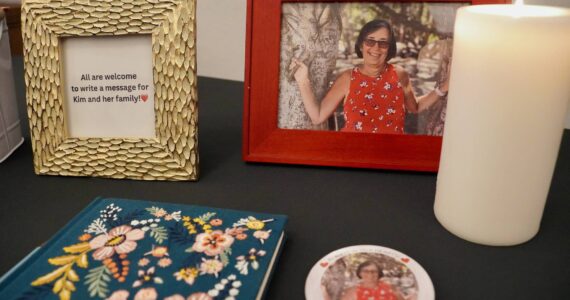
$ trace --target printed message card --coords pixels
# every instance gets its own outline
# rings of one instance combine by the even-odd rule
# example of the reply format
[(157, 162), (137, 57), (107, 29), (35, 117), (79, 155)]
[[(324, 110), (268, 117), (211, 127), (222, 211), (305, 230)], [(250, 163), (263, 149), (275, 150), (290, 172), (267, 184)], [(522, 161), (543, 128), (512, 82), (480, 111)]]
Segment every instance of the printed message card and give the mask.
[(151, 43), (151, 35), (136, 35), (120, 37), (85, 37), (64, 39), (63, 45), (64, 67), (64, 83), (66, 103), (67, 122), (67, 129), (70, 137), (98, 137), (151, 138), (155, 137), (155, 124), (153, 74)]

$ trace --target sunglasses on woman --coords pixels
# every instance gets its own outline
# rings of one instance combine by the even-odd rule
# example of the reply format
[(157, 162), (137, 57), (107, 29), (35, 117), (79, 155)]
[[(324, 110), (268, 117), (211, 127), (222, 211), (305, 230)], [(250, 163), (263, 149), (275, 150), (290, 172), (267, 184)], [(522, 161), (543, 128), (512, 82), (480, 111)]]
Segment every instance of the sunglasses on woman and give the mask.
[(390, 44), (388, 41), (384, 40), (377, 41), (373, 39), (365, 39), (364, 42), (365, 45), (369, 47), (374, 47), (374, 45), (378, 45), (379, 48), (384, 49), (388, 49)]

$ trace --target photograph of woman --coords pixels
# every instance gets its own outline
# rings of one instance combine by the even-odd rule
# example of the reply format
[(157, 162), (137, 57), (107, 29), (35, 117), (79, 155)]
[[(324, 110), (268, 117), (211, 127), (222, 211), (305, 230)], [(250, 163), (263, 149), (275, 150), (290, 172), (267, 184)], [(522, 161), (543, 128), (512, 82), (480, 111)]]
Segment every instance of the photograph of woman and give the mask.
[(314, 300), (318, 299), (327, 300), (418, 300), (418, 295), (419, 291), (417, 279), (412, 270), (394, 258), (384, 254), (367, 252), (354, 252), (342, 257), (329, 266), (322, 276), (320, 284), (320, 296), (312, 295), (308, 299)]
[[(416, 3), (382, 3), (378, 4), (326, 4), (331, 7), (318, 7), (324, 13), (318, 16), (327, 19), (309, 18), (316, 21), (312, 37), (308, 39), (313, 44), (326, 40), (329, 46), (326, 51), (321, 48), (312, 55), (307, 54), (318, 47), (298, 45), (295, 51), (282, 50), (281, 75), (285, 74), (285, 81), (280, 75), (279, 127), (289, 129), (314, 129), (386, 134), (417, 134), (442, 135), (449, 80), (451, 53), (452, 24), (457, 6)], [(284, 8), (284, 12), (291, 11), (298, 13), (295, 19), (301, 22), (299, 15), (303, 8), (311, 10), (310, 7)], [(289, 123), (293, 119), (304, 119), (311, 122), (307, 125)], [(330, 50), (331, 41), (336, 41), (337, 49)], [(422, 16), (417, 20), (409, 20), (412, 15)], [(326, 32), (319, 32), (318, 27), (327, 28)], [(302, 32), (297, 31), (297, 36), (302, 36)], [(288, 44), (282, 41), (282, 48)], [(322, 81), (322, 77), (331, 79)], [(356, 13), (365, 10), (361, 15)]]
[(337, 79), (322, 101), (316, 101), (309, 78), (308, 67), (302, 62), (294, 58), (289, 69), (296, 69), (294, 76), (298, 84), (305, 109), (314, 124), (319, 124), (325, 122), (342, 102), (344, 106), (345, 125), (341, 131), (348, 132), (389, 133), (404, 134), (405, 113), (417, 113), (426, 109), (447, 94), (449, 78), (428, 94), (416, 98), (407, 73), (403, 68), (387, 63), (395, 56), (396, 46), (393, 31), (389, 23), (383, 20), (373, 20), (364, 25), (360, 32), (355, 45), (355, 51), (359, 58), (363, 58), (363, 63), (350, 70), (343, 72)]
[(360, 283), (356, 286), (346, 289), (343, 293), (341, 300), (404, 300), (403, 296), (398, 291), (394, 290), (388, 282), (382, 281), (383, 273), (382, 269), (373, 261), (365, 261), (359, 265), (356, 271), (357, 276), (360, 280)]

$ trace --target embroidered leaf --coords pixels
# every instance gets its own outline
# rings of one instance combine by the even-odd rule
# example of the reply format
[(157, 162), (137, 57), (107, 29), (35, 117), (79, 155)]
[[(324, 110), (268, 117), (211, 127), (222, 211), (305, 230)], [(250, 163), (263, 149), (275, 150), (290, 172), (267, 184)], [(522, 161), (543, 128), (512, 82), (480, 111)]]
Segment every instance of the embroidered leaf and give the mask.
[(90, 250), (90, 247), (88, 242), (83, 242), (77, 244), (65, 247), (62, 249), (67, 253), (73, 254), (78, 253), (85, 252), (88, 250)]
[(197, 232), (196, 228), (196, 224), (194, 224), (195, 220), (200, 220), (197, 218), (194, 220), (191, 220), (191, 218), (187, 216), (182, 217), (184, 229), (185, 228), (188, 232), (190, 234), (196, 234)]
[(193, 252), (189, 254), (180, 262), (180, 267), (185, 267), (183, 268), (190, 267), (194, 267), (198, 269), (199, 269), (199, 267), (203, 262), (203, 256), (201, 253), (197, 252)]
[(51, 283), (63, 274), (69, 266), (65, 265), (45, 275), (38, 278), (30, 284), (33, 286), (36, 286), (43, 285), (47, 283)]
[(70, 300), (71, 296), (71, 292), (68, 290), (64, 290), (66, 289), (62, 290), (59, 294), (60, 300)]
[(77, 256), (73, 255), (64, 255), (66, 256), (61, 256), (48, 259), (48, 262), (53, 265), (59, 266), (66, 265), (72, 262), (76, 259)]
[(105, 207), (105, 209), (101, 210), (100, 213), (100, 218), (104, 220), (102, 221), (107, 221), (112, 220), (114, 221), (118, 219), (117, 214), (118, 213), (122, 211), (122, 208), (121, 208), (117, 206), (116, 207), (114, 203), (111, 203), (111, 204)]
[(216, 213), (209, 212), (207, 213), (202, 215), (198, 217), (198, 218), (204, 222), (208, 222), (212, 217), (216, 215)]
[(44, 299), (48, 297), (48, 296), (52, 291), (53, 286), (50, 284), (46, 284), (48, 285), (37, 286), (39, 287), (34, 287), (17, 298), (17, 300), (35, 300)]
[(177, 211), (172, 213), (171, 212), (170, 217), (173, 219), (177, 222), (181, 220), (181, 211)]
[(52, 288), (53, 293), (57, 294), (58, 293), (62, 290), (64, 281), (64, 279), (63, 277), (61, 278), (55, 282), (53, 289)]
[(83, 252), (77, 261), (77, 266), (81, 268), (87, 268), (88, 266), (88, 259), (86, 251), (84, 254)]
[(247, 275), (248, 275), (248, 262), (244, 260), (241, 260), (237, 262), (235, 266), (237, 270), (241, 271), (240, 272), (240, 274)]
[(70, 269), (67, 274), (68, 279), (75, 282), (79, 281), (80, 279), (76, 272), (72, 269)]
[(100, 298), (106, 298), (109, 291), (108, 288), (108, 283), (112, 277), (108, 276), (111, 274), (107, 267), (104, 265), (99, 267), (91, 269), (88, 274), (85, 278), (86, 278), (85, 284), (88, 286), (88, 291), (91, 298), (96, 296)]
[(154, 238), (157, 242), (158, 244), (162, 244), (164, 241), (168, 239), (168, 231), (165, 227), (161, 226), (157, 227), (151, 227), (150, 230), (150, 236)]
[(160, 208), (158, 207), (152, 206), (154, 207), (146, 208), (146, 209), (149, 213), (154, 214), (155, 214), (160, 211)]
[(96, 234), (97, 235), (102, 234), (107, 232), (107, 230), (104, 222), (101, 218), (97, 218), (90, 224), (85, 232), (90, 233)]
[(126, 214), (119, 217), (115, 220), (109, 222), (109, 226), (112, 228), (125, 224), (130, 224), (132, 220), (134, 220), (142, 216), (146, 213), (145, 210), (141, 209), (135, 209)]
[(246, 218), (242, 218), (240, 219), (232, 225), (234, 226), (232, 227), (237, 227), (245, 225), (248, 221), (248, 219)]
[(170, 241), (172, 241), (178, 244), (186, 244), (194, 242), (194, 239), (183, 226), (183, 225), (179, 223), (175, 223), (175, 225), (169, 228), (169, 233)]
[(251, 264), (251, 267), (255, 270), (257, 270), (259, 267), (259, 262), (255, 260), (255, 262), (254, 260)]
[[(236, 223), (233, 224), (233, 228), (234, 227), (246, 226), (248, 223), (256, 221), (256, 222), (260, 222), (264, 223), (266, 221), (261, 221), (252, 216), (248, 216), (247, 218), (243, 218), (239, 219)], [(263, 229), (261, 228), (255, 228), (258, 229)], [(271, 220), (266, 220), (269, 221), (273, 221)], [(251, 227), (250, 229), (252, 229)]]
[(188, 253), (193, 253), (195, 250), (194, 251), (193, 247), (190, 247), (186, 249), (185, 252)]
[(225, 252), (220, 254), (220, 259), (224, 266), (227, 266), (229, 263), (229, 257), (227, 253)]
[(77, 290), (76, 289), (74, 284), (70, 281), (65, 281), (65, 282), (64, 286), (66, 290), (73, 291)]
[(231, 248), (226, 248), (220, 255), (221, 262), (223, 263), (224, 267), (228, 265), (229, 263), (232, 252)]

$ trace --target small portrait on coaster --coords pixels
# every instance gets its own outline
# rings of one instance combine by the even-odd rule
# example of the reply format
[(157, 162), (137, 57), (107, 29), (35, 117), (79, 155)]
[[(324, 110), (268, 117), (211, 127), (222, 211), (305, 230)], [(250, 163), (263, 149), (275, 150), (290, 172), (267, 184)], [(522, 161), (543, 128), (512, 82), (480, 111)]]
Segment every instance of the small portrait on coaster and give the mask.
[(284, 3), (282, 7), (278, 109), (278, 128), (283, 129), (295, 129), (388, 134), (408, 134), (441, 136), (443, 132), (449, 83), (449, 73), (452, 56), (453, 26), (457, 9), (466, 3), (440, 3), (428, 2), (406, 3), (323, 3)]
[(321, 282), (322, 299), (327, 300), (418, 300), (418, 284), (412, 271), (404, 264), (392, 257), (378, 253), (371, 253), (361, 252), (347, 255), (339, 259), (328, 268), (323, 275)]

